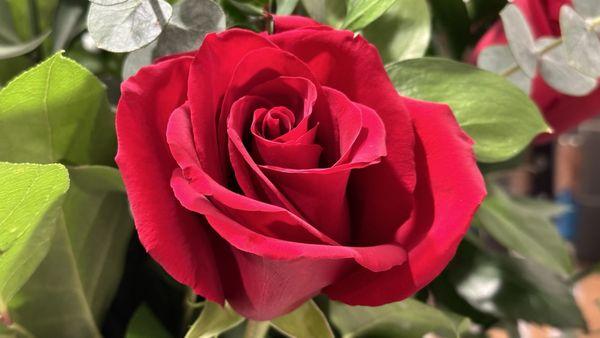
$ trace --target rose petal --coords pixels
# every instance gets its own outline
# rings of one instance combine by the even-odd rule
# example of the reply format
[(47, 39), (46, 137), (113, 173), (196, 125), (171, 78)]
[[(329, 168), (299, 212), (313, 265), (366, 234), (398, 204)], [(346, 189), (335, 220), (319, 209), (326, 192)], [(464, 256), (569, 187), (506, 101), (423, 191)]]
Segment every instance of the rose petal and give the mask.
[(168, 182), (172, 172), (177, 166), (170, 155), (165, 138), (167, 123), (170, 113), (185, 101), (185, 97), (188, 72), (193, 59), (188, 56), (165, 61), (143, 68), (136, 74), (122, 84), (122, 95), (117, 109), (116, 124), (118, 143), (118, 153), (115, 159), (121, 172), (128, 194), (135, 223), (141, 242), (152, 257), (172, 276), (180, 282), (190, 286), (198, 293), (210, 300), (223, 303), (223, 296), (220, 279), (212, 249), (213, 245), (224, 245), (208, 227), (204, 219), (183, 208), (175, 198)]
[(413, 215), (399, 230), (395, 240), (409, 248), (407, 263), (382, 273), (375, 273), (359, 268), (342, 280), (324, 290), (331, 298), (350, 304), (376, 306), (386, 303), (398, 301), (410, 296), (423, 287), (439, 274), (452, 258), (458, 245), (468, 229), (472, 216), (485, 197), (485, 184), (477, 167), (472, 150), (472, 140), (460, 129), (448, 106), (409, 99), (405, 99), (406, 104), (414, 119), (418, 137), (416, 145), (418, 181), (415, 193), (415, 207)]
[(272, 43), (260, 35), (246, 30), (232, 29), (217, 34), (213, 33), (206, 36), (198, 52), (191, 67), (187, 95), (189, 99), (192, 118), (192, 122), (196, 144), (196, 151), (208, 174), (215, 178), (219, 183), (224, 183), (228, 174), (226, 163), (227, 159), (226, 152), (220, 152), (218, 141), (216, 126), (219, 120), (220, 108), (223, 96), (230, 81), (235, 68), (242, 58), (249, 52), (261, 48), (274, 47)]

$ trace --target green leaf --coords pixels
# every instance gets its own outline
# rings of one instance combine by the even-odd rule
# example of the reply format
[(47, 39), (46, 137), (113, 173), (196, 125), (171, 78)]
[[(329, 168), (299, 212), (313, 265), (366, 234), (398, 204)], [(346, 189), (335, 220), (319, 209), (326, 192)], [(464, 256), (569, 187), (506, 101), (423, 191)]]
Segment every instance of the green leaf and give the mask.
[(171, 21), (165, 28), (163, 32), (156, 41), (145, 47), (130, 53), (125, 60), (123, 67), (122, 76), (125, 79), (136, 73), (142, 67), (151, 63), (156, 58), (172, 54), (190, 51), (198, 48), (201, 44), (206, 34), (213, 32), (225, 30), (225, 14), (218, 4), (211, 0), (183, 0), (174, 5), (173, 15)]
[(5, 45), (7, 44), (0, 44), (0, 59), (7, 59), (26, 54), (32, 51), (42, 44), (43, 42), (48, 36), (51, 32), (47, 32), (29, 41), (20, 43)]
[(172, 337), (152, 312), (152, 311), (146, 304), (142, 304), (135, 312), (128, 326), (125, 338), (167, 338)]
[(97, 324), (101, 322), (118, 286), (124, 265), (126, 252), (132, 229), (132, 224), (126, 197), (119, 182), (118, 172), (115, 168), (92, 166), (70, 168), (71, 186), (64, 200), (62, 210), (56, 224), (57, 229), (49, 253), (9, 306), (14, 321), (35, 335), (53, 337), (100, 337)]
[(385, 63), (424, 56), (429, 44), (431, 35), (431, 17), (428, 5), (426, 0), (398, 0), (393, 3), (392, 7), (380, 17), (372, 23), (365, 27), (362, 33), (367, 39), (377, 47)]
[(314, 19), (319, 22), (327, 24), (333, 27), (338, 27), (342, 25), (346, 11), (346, 1), (338, 0), (340, 1), (307, 0), (302, 0), (301, 3), (308, 14)]
[(458, 316), (452, 319), (443, 312), (417, 300), (409, 298), (403, 301), (375, 307), (361, 306), (351, 306), (336, 302), (331, 303), (331, 320), (341, 332), (343, 338), (380, 336), (399, 337), (421, 337), (428, 333), (434, 333), (448, 338), (459, 337), (461, 332), (469, 324), (465, 322), (466, 318)]
[(56, 13), (56, 17), (53, 26), (53, 44), (52, 48), (53, 52), (57, 52), (66, 48), (71, 40), (77, 35), (86, 29), (86, 17), (88, 2), (87, 0), (62, 0), (59, 3)]
[(56, 10), (59, 0), (35, 0), (31, 1), (17, 0), (4, 0), (8, 3), (13, 20), (15, 29), (21, 41), (32, 40), (36, 34), (35, 29), (33, 29), (32, 21), (30, 17), (30, 10), (29, 6), (32, 2), (37, 6), (39, 31), (42, 32), (50, 31), (54, 18), (54, 14)]
[(161, 33), (172, 15), (172, 8), (170, 4), (163, 0), (128, 0), (124, 2), (112, 5), (104, 5), (93, 3), (90, 6), (88, 18), (88, 29), (91, 35), (98, 47), (113, 52), (129, 52), (140, 48), (147, 45), (156, 39)]
[(491, 234), (493, 238), (506, 247), (525, 257), (530, 258), (565, 277), (571, 274), (574, 268), (568, 250), (567, 245), (562, 239), (551, 219), (536, 209), (522, 205), (520, 201), (514, 201), (503, 191), (497, 186), (490, 186), (489, 194), (480, 208), (477, 214), (481, 227)]
[(380, 0), (376, 1), (370, 0), (349, 0), (347, 12), (342, 28), (357, 31), (365, 27), (378, 18), (383, 14), (393, 5), (396, 0)]
[(389, 75), (399, 92), (406, 96), (429, 101), (445, 103), (451, 107), (460, 125), (475, 141), (475, 152), (479, 162), (497, 162), (509, 159), (522, 151), (537, 134), (549, 130), (537, 107), (524, 93), (501, 76), (481, 70), (469, 65), (439, 58), (421, 58), (392, 64), (388, 68)]
[[(471, 19), (468, 12), (466, 3), (461, 0), (438, 0), (429, 2), (432, 10), (432, 16), (441, 29), (438, 29), (437, 34), (441, 36), (443, 42), (439, 45), (441, 50), (440, 53), (448, 49), (454, 59), (461, 59), (474, 34), (471, 31)], [(473, 1), (468, 2), (472, 3)]]
[(522, 320), (549, 325), (560, 328), (567, 327), (585, 327), (585, 322), (572, 294), (571, 286), (568, 282), (552, 272), (533, 262), (484, 250), (482, 245), (471, 239), (462, 243), (454, 259), (442, 275), (448, 282), (446, 287), (454, 287), (458, 293), (473, 307), (485, 313), (491, 314), (507, 320)]
[(227, 305), (224, 307), (212, 302), (206, 301), (202, 312), (195, 322), (193, 324), (185, 336), (185, 338), (211, 338), (235, 327), (244, 321), (244, 318), (237, 314), (232, 308)]
[(276, 0), (276, 6), (277, 4), (276, 13), (278, 15), (291, 15), (294, 11), (299, 1), (300, 0)]
[(327, 338), (333, 338), (334, 336), (327, 319), (315, 303), (312, 300), (307, 302), (289, 314), (276, 318), (271, 321), (271, 325), (283, 333), (291, 337), (302, 338), (310, 338), (314, 337)]
[(65, 57), (59, 53), (20, 75), (0, 91), (0, 134), (4, 136), (0, 146), (0, 160), (14, 162), (31, 162), (44, 163), (61, 162), (81, 164), (112, 164), (115, 150), (114, 116), (109, 108), (104, 85), (88, 71), (72, 60)]
[(583, 73), (592, 77), (595, 79), (600, 76), (600, 38), (595, 30), (590, 28), (586, 20), (582, 17), (569, 6), (562, 6), (560, 12), (560, 26), (565, 47), (569, 60), (572, 65)]
[(527, 21), (517, 5), (509, 4), (502, 10), (500, 14), (502, 21), (505, 34), (511, 51), (516, 61), (525, 74), (529, 77), (533, 78), (536, 73), (537, 61), (536, 48), (534, 38)]
[(62, 165), (56, 164), (43, 165), (35, 164), (14, 164), (0, 162), (0, 194), (1, 198), (0, 206), (0, 320), (9, 323), (10, 319), (7, 307), (13, 297), (30, 277), (49, 251), (50, 243), (55, 231), (55, 221), (58, 216), (63, 197), (69, 186), (69, 180), (67, 171)]
[(10, 7), (7, 0), (0, 0), (0, 43), (18, 43), (20, 40), (14, 28), (14, 24), (10, 10)]

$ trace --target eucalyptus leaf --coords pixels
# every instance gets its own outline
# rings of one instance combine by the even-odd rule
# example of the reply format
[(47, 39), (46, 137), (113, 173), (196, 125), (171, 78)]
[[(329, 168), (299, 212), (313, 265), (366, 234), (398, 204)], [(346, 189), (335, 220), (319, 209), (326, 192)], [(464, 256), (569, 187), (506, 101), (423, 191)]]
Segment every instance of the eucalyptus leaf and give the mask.
[[(540, 61), (540, 74), (546, 83), (553, 88), (562, 93), (573, 96), (585, 96), (592, 92), (597, 87), (597, 82), (595, 78), (585, 75), (569, 65), (569, 62), (564, 44), (561, 44), (544, 53)], [(553, 38), (542, 38), (535, 42), (540, 50), (561, 42)]]
[(43, 42), (48, 36), (51, 32), (47, 32), (29, 41), (25, 42), (7, 45), (5, 44), (0, 44), (0, 59), (7, 59), (26, 54), (32, 51), (42, 44)]
[(426, 0), (395, 0), (392, 6), (383, 15), (363, 29), (362, 34), (372, 43), (377, 47), (385, 63), (386, 62), (399, 61), (423, 56), (428, 48), (431, 36), (431, 14)]
[(63, 161), (67, 163), (86, 164), (112, 164), (115, 149), (114, 116), (108, 105), (104, 85), (92, 74), (74, 61), (65, 57), (58, 53), (20, 75), (0, 91), (0, 132), (3, 136), (3, 140), (0, 144), (0, 160), (14, 162), (26, 162), (49, 163)]
[(423, 58), (399, 62), (388, 66), (388, 73), (397, 90), (403, 95), (429, 101), (445, 103), (449, 105), (462, 128), (475, 140), (474, 149), (479, 162), (497, 162), (509, 159), (522, 151), (537, 134), (549, 130), (537, 107), (524, 93), (501, 76), (481, 70), (469, 65), (439, 58)]
[(560, 12), (560, 25), (563, 39), (567, 54), (571, 65), (583, 73), (597, 79), (600, 75), (600, 38), (596, 32), (589, 26), (585, 19), (580, 16), (571, 6), (562, 6)]
[(211, 0), (182, 0), (175, 5), (173, 17), (158, 40), (156, 49), (153, 55), (156, 57), (198, 49), (207, 33), (224, 30), (226, 25), (225, 20), (225, 14), (218, 4)]
[(511, 321), (522, 320), (550, 325), (560, 328), (569, 327), (585, 328), (585, 322), (579, 309), (573, 297), (571, 287), (568, 282), (550, 271), (533, 262), (492, 252), (484, 249), (483, 245), (470, 239), (462, 242), (456, 256), (442, 275), (447, 281), (446, 288), (452, 287), (472, 306), (485, 313), (496, 315), (503, 319)]
[(237, 314), (232, 308), (227, 305), (224, 307), (212, 302), (206, 301), (203, 309), (200, 315), (186, 334), (184, 338), (211, 338), (231, 329), (242, 323), (245, 319)]
[(477, 216), (481, 227), (485, 229), (493, 238), (506, 247), (523, 256), (531, 259), (565, 277), (571, 274), (575, 270), (566, 244), (557, 231), (555, 226), (551, 219), (542, 212), (538, 212), (530, 203), (528, 208), (521, 205), (522, 200), (515, 201), (497, 186), (491, 186), (490, 193), (478, 211)]
[(16, 164), (0, 162), (0, 195), (2, 199), (0, 204), (0, 321), (7, 323), (11, 322), (8, 306), (13, 297), (21, 288), (30, 277), (47, 254), (55, 231), (55, 221), (59, 214), (63, 196), (69, 187), (69, 180), (67, 170), (62, 165), (54, 164), (43, 165), (37, 164)]
[(573, 0), (573, 5), (577, 13), (585, 18), (595, 18), (600, 16), (600, 2), (596, 0)]
[(528, 95), (531, 93), (532, 84), (533, 80), (524, 73), (516, 63), (516, 62), (509, 47), (505, 45), (495, 45), (485, 48), (479, 55), (477, 61), (477, 65), (479, 68), (503, 75), (510, 81), (522, 90)]
[(276, 0), (276, 6), (277, 4), (276, 13), (278, 15), (289, 15), (293, 13), (299, 1), (300, 0)]
[(380, 0), (376, 1), (370, 0), (348, 0), (347, 13), (342, 27), (350, 30), (357, 31), (365, 27), (374, 21), (388, 10), (397, 0)]
[(271, 321), (271, 325), (281, 332), (291, 337), (300, 338), (311, 338), (315, 337), (324, 338), (335, 338), (326, 317), (312, 300), (307, 302), (289, 314), (276, 318)]
[(167, 338), (172, 337), (152, 312), (152, 311), (146, 304), (142, 304), (135, 312), (129, 323), (125, 337), (126, 338)]
[(341, 332), (343, 338), (384, 336), (395, 337), (421, 337), (429, 333), (434, 333), (446, 338), (459, 337), (461, 332), (468, 324), (468, 319), (462, 317), (457, 321), (453, 320), (440, 310), (414, 299), (409, 299), (376, 307), (360, 306), (351, 306), (336, 302), (331, 303), (331, 319), (333, 323)]
[(107, 6), (111, 6), (121, 4), (132, 0), (88, 0), (89, 2), (100, 5)]
[(124, 265), (127, 248), (133, 227), (126, 196), (122, 191), (118, 170), (110, 167), (83, 166), (70, 168), (71, 186), (63, 202), (62, 211), (56, 222), (56, 234), (53, 240), (48, 254), (31, 277), (9, 305), (9, 310), (13, 316), (13, 320), (36, 336), (60, 337), (99, 337), (97, 323), (101, 323), (119, 283)]
[(172, 54), (190, 51), (198, 48), (201, 44), (207, 33), (221, 31), (225, 29), (225, 14), (218, 4), (210, 0), (183, 0), (175, 4), (171, 22), (167, 25), (157, 41), (153, 42), (147, 46), (132, 52), (125, 59), (122, 72), (123, 80), (133, 75), (142, 67), (146, 65), (151, 64), (154, 59), (164, 56)]
[(526, 19), (518, 7), (513, 4), (509, 4), (500, 13), (505, 33), (509, 46), (516, 61), (527, 76), (533, 78), (536, 73), (537, 61), (535, 41)]
[(108, 6), (92, 3), (90, 6), (88, 18), (88, 30), (99, 48), (114, 52), (129, 52), (140, 48), (154, 41), (161, 33), (171, 17), (173, 9), (169, 3), (163, 0), (128, 0), (125, 2)]

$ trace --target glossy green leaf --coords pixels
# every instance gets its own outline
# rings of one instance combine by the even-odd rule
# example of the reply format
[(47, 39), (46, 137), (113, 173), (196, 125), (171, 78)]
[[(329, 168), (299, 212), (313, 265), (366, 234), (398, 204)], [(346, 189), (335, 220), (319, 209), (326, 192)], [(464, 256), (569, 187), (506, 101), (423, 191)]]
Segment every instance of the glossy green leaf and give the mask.
[(58, 164), (41, 165), (37, 164), (15, 164), (0, 162), (0, 194), (2, 198), (0, 202), (0, 321), (10, 323), (10, 315), (8, 311), (8, 305), (13, 297), (30, 277), (47, 254), (55, 231), (55, 221), (59, 214), (63, 196), (69, 187), (69, 180), (66, 168)]
[(110, 110), (107, 102), (104, 85), (86, 69), (59, 53), (20, 75), (0, 91), (0, 134), (4, 136), (0, 146), (0, 160), (14, 162), (26, 162), (49, 163), (63, 161), (69, 163), (86, 164), (90, 163), (105, 164), (112, 164), (115, 148), (114, 115)]
[(472, 41), (474, 35), (471, 29), (472, 22), (467, 9), (467, 4), (473, 3), (473, 1), (466, 2), (462, 0), (438, 0), (436, 1), (429, 1), (436, 27), (440, 27), (437, 30), (439, 44), (434, 45), (436, 46), (439, 54), (448, 53), (455, 59), (461, 59), (465, 54), (465, 50)]
[(203, 309), (200, 315), (186, 334), (184, 338), (211, 338), (231, 329), (243, 322), (244, 318), (237, 314), (232, 308), (227, 305), (224, 307), (212, 302), (206, 301)]
[(327, 319), (316, 304), (312, 300), (307, 302), (292, 312), (288, 314), (272, 320), (271, 325), (281, 332), (291, 337), (300, 338), (310, 338), (314, 337), (327, 338), (333, 338), (334, 336)]
[(462, 317), (458, 320), (452, 319), (441, 311), (433, 307), (414, 299), (407, 299), (400, 302), (392, 303), (376, 307), (360, 306), (351, 306), (336, 302), (331, 303), (331, 319), (333, 323), (341, 332), (343, 338), (384, 336), (389, 337), (421, 337), (429, 333), (434, 333), (447, 338), (460, 337), (460, 333), (468, 324), (468, 320)]
[(480, 208), (477, 214), (481, 227), (491, 234), (493, 238), (509, 249), (525, 257), (529, 258), (566, 277), (573, 272), (573, 266), (566, 243), (561, 237), (551, 219), (531, 206), (525, 206), (518, 201), (513, 200), (497, 186), (492, 186), (489, 190), (489, 194)]
[(152, 312), (152, 311), (146, 304), (142, 304), (136, 311), (129, 323), (125, 337), (126, 338), (167, 338), (172, 337)]
[(342, 28), (357, 31), (365, 27), (385, 13), (397, 0), (379, 0), (375, 1), (371, 0), (348, 0), (347, 13)]
[(513, 4), (509, 4), (500, 13), (504, 30), (509, 46), (516, 61), (525, 74), (529, 77), (534, 77), (536, 73), (537, 61), (536, 48), (534, 38), (527, 21), (523, 14), (517, 6)]
[(114, 52), (130, 52), (147, 45), (156, 39), (161, 33), (171, 17), (173, 9), (169, 3), (163, 0), (127, 0), (126, 2), (110, 5), (104, 5), (93, 3), (90, 6), (88, 18), (88, 30), (99, 48)]
[(533, 262), (509, 256), (483, 249), (483, 245), (470, 239), (462, 242), (457, 254), (442, 276), (448, 281), (446, 287), (454, 287), (458, 294), (472, 306), (482, 312), (494, 315), (507, 320), (515, 320), (519, 319), (531, 322), (542, 323), (557, 327), (585, 327), (585, 322), (572, 294), (571, 286), (568, 282), (552, 272)]
[(426, 0), (396, 0), (387, 12), (365, 28), (362, 32), (369, 42), (373, 43), (378, 49), (384, 61), (384, 63), (419, 57), (423, 56), (428, 47), (431, 36), (431, 17), (428, 5)]
[(0, 59), (7, 59), (26, 54), (32, 51), (36, 48), (43, 43), (43, 42), (48, 36), (51, 32), (47, 32), (29, 41), (20, 43), (10, 44), (0, 44)]
[(111, 302), (120, 280), (125, 260), (125, 256), (132, 229), (132, 224), (126, 197), (122, 190), (118, 172), (115, 168), (92, 166), (70, 168), (71, 186), (64, 200), (62, 210), (56, 224), (57, 229), (48, 254), (31, 277), (9, 305), (9, 310), (14, 321), (35, 335), (53, 337), (99, 337), (98, 326)]
[(590, 27), (587, 21), (582, 17), (570, 6), (562, 6), (560, 12), (560, 24), (562, 36), (567, 54), (571, 65), (572, 65), (583, 73), (595, 79), (600, 76), (600, 37), (596, 31)]
[(536, 106), (524, 93), (501, 76), (481, 70), (469, 65), (439, 58), (421, 58), (392, 64), (388, 68), (389, 75), (399, 92), (404, 95), (419, 99), (448, 104), (452, 109), (460, 125), (475, 141), (474, 149), (479, 162), (498, 162), (511, 158), (523, 150), (536, 135), (549, 129)]

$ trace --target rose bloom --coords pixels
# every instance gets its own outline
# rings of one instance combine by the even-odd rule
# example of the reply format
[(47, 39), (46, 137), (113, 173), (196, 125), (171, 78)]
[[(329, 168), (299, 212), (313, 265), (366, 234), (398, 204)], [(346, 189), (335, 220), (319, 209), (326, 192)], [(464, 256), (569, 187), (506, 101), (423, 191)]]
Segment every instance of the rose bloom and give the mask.
[(146, 250), (168, 273), (206, 299), (223, 304), (227, 300), (241, 315), (263, 321), (286, 313), (320, 293), (347, 304), (378, 305), (408, 298), (438, 275), (453, 256), (486, 190), (474, 158), (471, 139), (461, 130), (448, 106), (400, 97), (388, 77), (376, 48), (350, 31), (334, 30), (303, 17), (276, 17), (274, 35), (238, 29), (207, 35), (199, 51), (168, 57), (144, 68), (123, 83), (116, 121), (119, 148), (116, 159), (124, 179), (139, 237)]
[[(553, 135), (543, 135), (538, 140), (547, 140), (552, 136), (557, 135), (574, 127), (584, 120), (600, 113), (600, 88), (584, 97), (575, 97), (560, 93), (549, 87), (539, 75), (533, 81), (531, 97), (538, 105), (546, 120), (554, 130)], [(566, 4), (571, 5), (571, 0), (513, 0), (513, 4), (517, 5), (525, 16), (535, 37), (560, 37), (559, 15), (561, 6)], [(497, 22), (482, 38), (478, 43), (473, 54), (474, 60), (485, 47), (495, 45), (506, 45), (507, 43), (501, 22)]]

